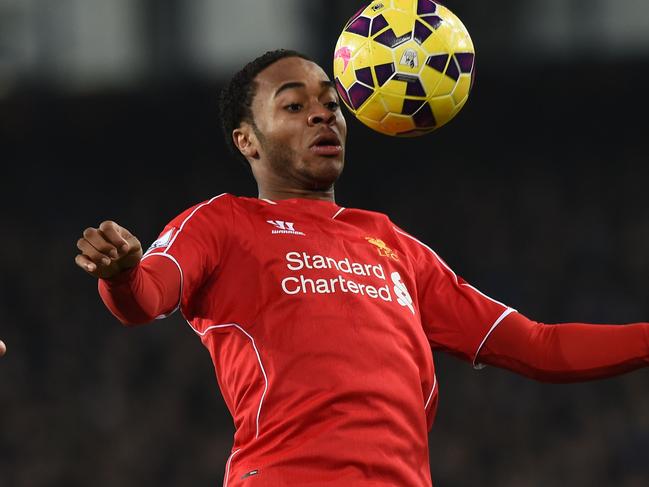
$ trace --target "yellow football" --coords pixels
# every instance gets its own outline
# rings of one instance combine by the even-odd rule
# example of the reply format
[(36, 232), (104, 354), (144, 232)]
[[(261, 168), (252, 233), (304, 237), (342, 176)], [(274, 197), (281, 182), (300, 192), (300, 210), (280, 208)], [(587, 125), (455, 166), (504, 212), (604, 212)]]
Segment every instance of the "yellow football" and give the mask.
[(457, 16), (444, 6), (431, 0), (375, 0), (354, 15), (345, 26), (336, 44), (334, 58), (334, 74), (337, 90), (344, 103), (359, 120), (372, 129), (391, 136), (416, 136), (428, 133), (449, 122), (466, 103), (473, 84), (475, 69), (475, 50), (469, 33)]

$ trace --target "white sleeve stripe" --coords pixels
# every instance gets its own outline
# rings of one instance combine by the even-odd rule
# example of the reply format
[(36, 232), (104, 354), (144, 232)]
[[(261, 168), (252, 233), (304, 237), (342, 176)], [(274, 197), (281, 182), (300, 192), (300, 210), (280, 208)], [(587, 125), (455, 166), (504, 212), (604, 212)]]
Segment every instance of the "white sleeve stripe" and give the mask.
[(406, 233), (401, 231), (397, 228), (393, 227), (395, 231), (413, 240), (421, 245), (430, 251), (435, 257), (448, 271), (452, 273), (456, 282), (459, 285), (467, 287), (471, 289), (485, 298), (505, 308), (508, 308), (508, 306), (488, 296), (471, 285), (467, 283), (460, 284), (457, 276), (453, 270), (440, 258), (438, 254), (427, 245), (414, 237)]
[(429, 405), (432, 398), (437, 385), (437, 379), (435, 374), (434, 377), (434, 382), (431, 390), (425, 405), (424, 409), (427, 410)]
[(180, 291), (178, 303), (176, 307), (168, 314), (157, 317), (156, 319), (160, 319), (165, 318), (169, 316), (179, 309), (181, 304), (182, 296), (184, 281), (184, 276), (183, 271), (178, 261), (172, 256), (168, 254), (162, 253), (151, 253), (144, 256), (141, 260), (141, 262), (153, 256), (159, 256), (167, 258), (171, 260), (177, 267), (180, 273)]
[(347, 208), (341, 207), (332, 218), (333, 219), (335, 219)]
[(454, 277), (457, 283), (458, 281), (457, 276), (453, 270), (446, 264), (432, 248), (427, 245), (416, 238), (406, 233), (395, 227), (392, 228), (400, 234), (405, 236), (409, 238), (424, 247), (431, 252), (434, 256)]
[(471, 285), (467, 283), (463, 283), (460, 285), (467, 287), (471, 289), (485, 298), (505, 308), (508, 308), (508, 306), (488, 296), (476, 288)]
[(187, 222), (192, 218), (197, 211), (206, 206), (210, 204), (217, 199), (227, 194), (228, 193), (224, 193), (214, 197), (208, 201), (200, 205), (193, 210), (185, 219), (179, 228), (178, 232), (176, 233), (171, 241), (164, 251), (163, 254), (167, 254), (170, 249), (175, 242), (178, 236), (179, 236)]
[(511, 308), (507, 308), (494, 323), (483, 339), (474, 355), (473, 364), (474, 368), (478, 370), (484, 368), (484, 365), (476, 363), (479, 354), (484, 345), (489, 337), (492, 333), (503, 320), (510, 314), (517, 311)]

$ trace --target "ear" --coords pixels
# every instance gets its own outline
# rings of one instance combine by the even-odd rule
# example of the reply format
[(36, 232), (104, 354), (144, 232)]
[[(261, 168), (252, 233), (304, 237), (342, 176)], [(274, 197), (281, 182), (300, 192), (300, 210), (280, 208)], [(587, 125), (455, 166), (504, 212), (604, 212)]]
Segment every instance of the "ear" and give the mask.
[(249, 124), (243, 123), (240, 127), (234, 130), (232, 134), (234, 144), (246, 158), (256, 159), (259, 157), (258, 146), (258, 141), (251, 126)]

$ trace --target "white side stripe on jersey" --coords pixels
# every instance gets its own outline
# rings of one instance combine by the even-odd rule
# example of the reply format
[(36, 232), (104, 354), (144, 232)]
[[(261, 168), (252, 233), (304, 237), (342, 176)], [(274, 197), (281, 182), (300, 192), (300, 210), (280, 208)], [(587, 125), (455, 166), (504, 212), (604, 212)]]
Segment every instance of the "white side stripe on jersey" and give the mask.
[(264, 390), (260, 399), (259, 405), (256, 417), (256, 433), (255, 438), (258, 438), (259, 434), (259, 419), (263, 403), (268, 387), (268, 378), (257, 347), (254, 338), (238, 324), (233, 323), (229, 324), (213, 325), (207, 328), (202, 333), (198, 330), (187, 320), (188, 325), (200, 336), (203, 337), (212, 330), (232, 327), (236, 328), (249, 338), (256, 355), (264, 380), (265, 384)]
[(194, 215), (197, 211), (206, 206), (210, 204), (217, 199), (227, 194), (228, 193), (224, 193), (214, 197), (208, 201), (202, 204), (197, 207), (188, 215), (180, 226), (178, 231), (173, 238), (163, 253), (167, 254), (175, 242), (177, 238), (181, 233), (183, 229), (186, 224)]
[(427, 410), (429, 405), (432, 398), (437, 385), (437, 379), (435, 374), (434, 376), (434, 382), (431, 390), (427, 400), (425, 404), (424, 410)]
[(231, 454), (226, 463), (226, 468), (224, 478), (223, 487), (227, 487), (229, 477), (231, 462), (233, 458), (240, 450), (241, 449), (237, 449)]
[(474, 355), (473, 364), (474, 369), (479, 370), (485, 368), (485, 365), (476, 363), (479, 353), (483, 347), (489, 337), (492, 333), (503, 320), (510, 314), (517, 311), (511, 308), (507, 308), (494, 323), (488, 332), (485, 336)]
[(184, 275), (181, 267), (178, 261), (172, 256), (168, 254), (162, 253), (151, 253), (144, 256), (141, 260), (141, 262), (153, 256), (159, 256), (167, 258), (171, 260), (177, 267), (180, 273), (180, 291), (178, 303), (174, 309), (168, 314), (157, 317), (156, 319), (162, 319), (167, 317), (176, 312), (180, 307), (182, 299), (182, 295), (184, 280)]

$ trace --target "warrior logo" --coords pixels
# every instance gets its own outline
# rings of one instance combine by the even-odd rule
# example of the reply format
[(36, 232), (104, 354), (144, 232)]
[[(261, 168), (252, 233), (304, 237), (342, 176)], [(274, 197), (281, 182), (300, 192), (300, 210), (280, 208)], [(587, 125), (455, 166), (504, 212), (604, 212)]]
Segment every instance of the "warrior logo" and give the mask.
[(365, 237), (366, 240), (371, 244), (376, 246), (378, 250), (380, 256), (392, 258), (394, 260), (399, 260), (398, 254), (388, 247), (386, 243), (379, 239), (371, 237)]
[(275, 227), (275, 230), (272, 231), (272, 234), (288, 234), (304, 236), (305, 233), (296, 230), (293, 222), (278, 221), (268, 220), (267, 222)]
[(412, 49), (406, 49), (403, 54), (400, 63), (401, 65), (408, 66), (413, 69), (418, 67), (418, 56), (416, 51)]

